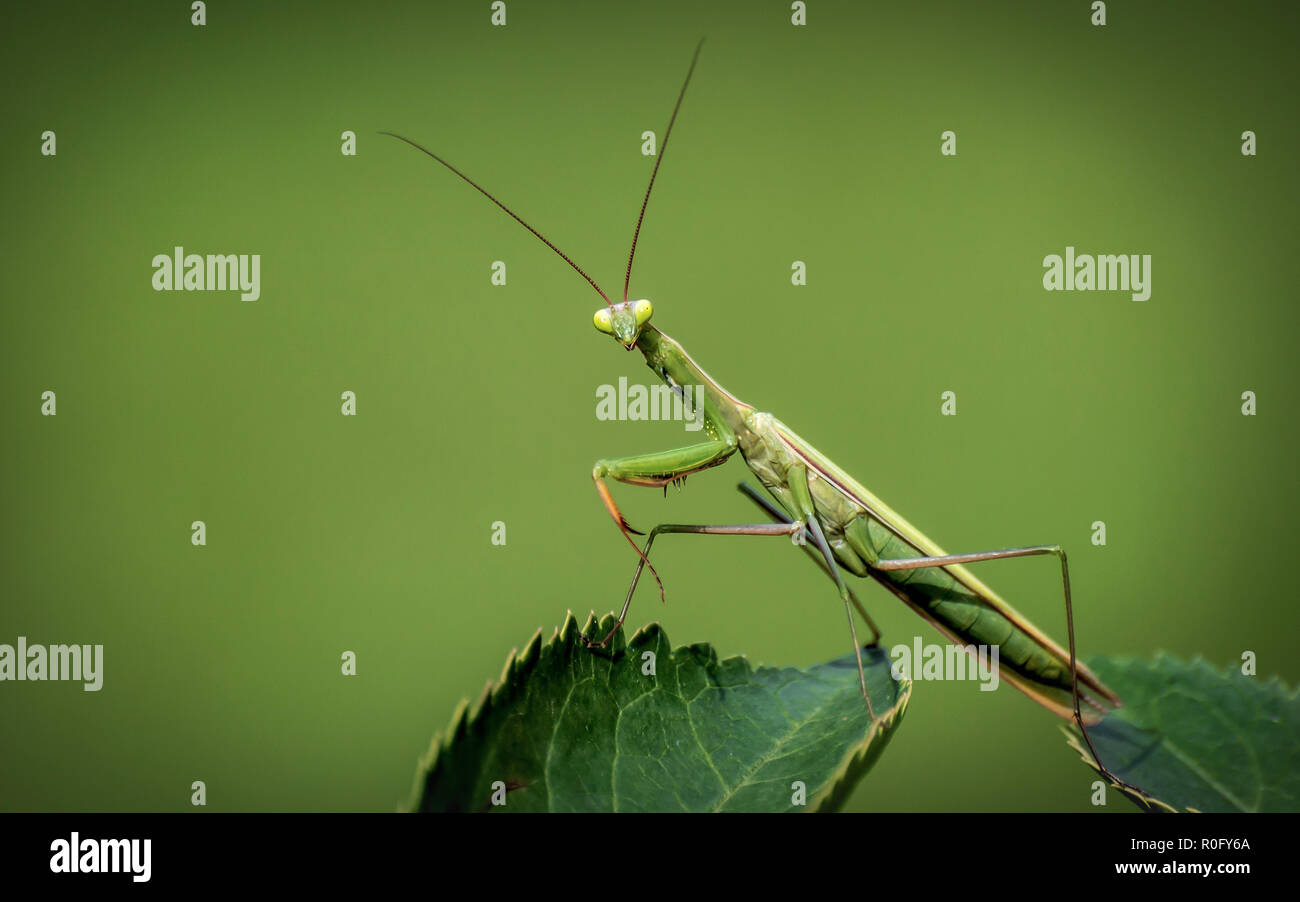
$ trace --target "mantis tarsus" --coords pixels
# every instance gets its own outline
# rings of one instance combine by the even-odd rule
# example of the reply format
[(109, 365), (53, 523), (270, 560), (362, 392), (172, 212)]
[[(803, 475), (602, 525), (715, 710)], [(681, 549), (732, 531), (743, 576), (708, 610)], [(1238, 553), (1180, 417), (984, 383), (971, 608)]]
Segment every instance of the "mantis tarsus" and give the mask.
[[(704, 441), (679, 449), (597, 461), (592, 474), (599, 497), (639, 560), (617, 621), (603, 639), (586, 639), (589, 648), (604, 648), (623, 623), (644, 568), (649, 568), (664, 596), (663, 584), (648, 557), (656, 537), (666, 534), (781, 536), (796, 538), (833, 580), (848, 615), (864, 698), (873, 718), (853, 613), (856, 608), (878, 642), (879, 632), (845, 580), (844, 573), (875, 579), (960, 647), (998, 645), (1001, 677), (1058, 716), (1075, 721), (1103, 774), (1118, 785), (1129, 787), (1102, 766), (1086, 728), (1122, 703), (1076, 656), (1067, 558), (1060, 545), (1040, 545), (965, 554), (948, 554), (778, 419), (739, 400), (701, 369), (678, 342), (648, 323), (654, 310), (648, 300), (627, 300), (632, 263), (647, 204), (702, 45), (697, 46), (656, 158), (635, 228), (626, 271), (623, 301), (615, 304), (584, 270), (529, 224), (453, 165), (411, 139), (385, 131), (433, 158), (491, 200), (554, 251), (590, 283), (606, 302), (594, 315), (594, 325), (628, 350), (639, 349), (650, 369), (672, 389), (704, 386)], [(723, 463), (737, 452), (777, 503), (742, 482), (740, 488), (767, 513), (768, 522), (730, 525), (660, 524), (650, 531), (642, 548), (610, 492), (607, 480), (659, 488)], [(1068, 654), (966, 569), (965, 564), (1036, 555), (1054, 555), (1060, 562), (1069, 641)]]

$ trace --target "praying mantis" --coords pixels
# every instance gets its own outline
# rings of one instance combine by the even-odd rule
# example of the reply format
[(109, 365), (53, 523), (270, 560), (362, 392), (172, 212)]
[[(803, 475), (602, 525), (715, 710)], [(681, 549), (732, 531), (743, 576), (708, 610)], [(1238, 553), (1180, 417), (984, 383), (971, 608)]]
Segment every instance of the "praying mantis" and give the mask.
[[(1000, 677), (1054, 714), (1075, 721), (1103, 775), (1117, 785), (1134, 789), (1105, 768), (1086, 729), (1123, 703), (1077, 656), (1067, 556), (1061, 545), (1050, 544), (950, 555), (777, 418), (738, 399), (700, 367), (679, 343), (650, 323), (655, 308), (648, 299), (628, 300), (632, 265), (649, 198), (704, 42), (697, 45), (659, 149), (636, 223), (626, 270), (623, 301), (616, 303), (569, 256), (471, 178), (427, 148), (394, 132), (382, 131), (428, 155), (492, 201), (575, 269), (606, 301), (594, 314), (594, 326), (628, 351), (639, 350), (653, 373), (680, 395), (686, 387), (703, 386), (703, 441), (673, 450), (598, 460), (591, 473), (597, 494), (622, 535), (638, 555), (635, 572), (614, 626), (601, 639), (583, 637), (588, 649), (604, 649), (624, 623), (643, 571), (649, 569), (664, 599), (664, 585), (649, 558), (656, 537), (669, 534), (786, 537), (805, 549), (834, 584), (847, 614), (864, 699), (871, 717), (876, 717), (867, 688), (854, 612), (862, 617), (877, 645), (881, 634), (844, 576), (872, 577), (954, 643), (973, 653), (975, 646), (998, 646)], [(652, 528), (641, 547), (633, 535), (647, 535), (629, 526), (611, 493), (609, 481), (655, 488), (681, 483), (689, 476), (723, 464), (738, 453), (774, 501), (745, 482), (738, 487), (768, 517), (765, 522), (729, 525), (661, 524)], [(1060, 564), (1068, 636), (1068, 653), (1014, 609), (964, 565), (1029, 556), (1054, 556)]]

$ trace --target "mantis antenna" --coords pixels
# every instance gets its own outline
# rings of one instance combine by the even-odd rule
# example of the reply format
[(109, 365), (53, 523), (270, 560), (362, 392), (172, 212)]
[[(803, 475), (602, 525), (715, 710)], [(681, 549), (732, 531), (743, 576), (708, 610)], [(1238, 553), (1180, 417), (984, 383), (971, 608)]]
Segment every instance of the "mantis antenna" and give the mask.
[[(424, 146), (400, 134), (384, 130), (379, 133), (390, 136), (404, 142), (432, 158), (478, 191), (518, 222), (559, 256), (584, 278), (600, 295), (612, 310), (612, 301), (594, 280), (565, 253), (507, 206), (463, 172)], [(668, 145), (672, 129), (697, 62), (704, 41), (702, 37), (696, 48), (687, 74), (674, 107), (672, 114), (655, 162), (639, 213), (627, 265), (623, 301), (627, 301), (633, 260), (639, 234), (655, 179)]]
[(589, 282), (612, 309), (612, 304), (606, 294), (590, 276), (569, 257), (544, 236), (489, 192), (454, 166), (431, 151), (414, 141), (401, 135), (388, 131), (381, 131), (380, 134), (388, 135), (404, 142), (421, 151), (441, 164), (485, 196), (523, 226), (558, 255)]
[(627, 302), (633, 259), (642, 223), (656, 176), (666, 150), (673, 126), (700, 54), (704, 38), (701, 38), (696, 48), (689, 68), (672, 113), (663, 141), (660, 146), (636, 224), (627, 266), (623, 301)]

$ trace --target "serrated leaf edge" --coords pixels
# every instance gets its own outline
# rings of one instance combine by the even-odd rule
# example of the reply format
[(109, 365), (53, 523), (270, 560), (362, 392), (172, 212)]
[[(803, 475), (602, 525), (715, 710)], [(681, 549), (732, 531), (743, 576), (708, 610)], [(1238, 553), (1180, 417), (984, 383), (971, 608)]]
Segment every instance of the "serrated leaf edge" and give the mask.
[[(558, 644), (568, 644), (571, 630), (578, 629), (576, 617), (570, 608), (561, 626), (553, 629), (551, 638), (543, 644), (544, 628), (539, 627), (521, 651), (516, 647), (509, 651), (497, 682), (488, 681), (472, 713), (469, 698), (463, 698), (455, 709), (446, 730), (433, 736), (428, 750), (418, 761), (410, 797), (406, 803), (398, 808), (398, 812), (417, 812), (429, 776), (438, 763), (440, 753), (465, 737), (473, 726), (494, 708), (509, 701), (509, 690), (539, 662), (544, 651)], [(847, 781), (858, 777), (876, 740), (882, 733), (893, 730), (901, 721), (910, 700), (912, 681), (895, 680), (896, 697), (887, 712), (878, 715), (862, 738), (846, 751), (838, 767), (821, 790), (811, 798), (805, 810), (818, 812), (836, 810), (848, 794), (840, 792)], [(706, 651), (711, 665), (715, 667), (736, 660), (741, 660), (752, 674), (753, 668), (743, 654), (719, 661), (714, 646), (705, 642), (672, 648), (660, 624), (653, 621), (641, 627), (627, 640), (622, 629), (614, 636), (609, 651), (613, 653), (635, 646), (657, 632), (664, 637), (672, 652), (689, 650)], [(589, 613), (582, 635), (591, 635), (592, 628), (600, 623), (594, 612)]]
[(510, 688), (517, 684), (513, 678), (525, 676), (540, 660), (542, 651), (554, 645), (562, 638), (567, 639), (570, 626), (576, 627), (576, 618), (570, 609), (561, 627), (555, 628), (550, 639), (542, 644), (543, 627), (538, 627), (521, 652), (516, 646), (507, 655), (500, 675), (496, 682), (489, 680), (472, 712), (469, 699), (464, 697), (454, 711), (447, 730), (434, 735), (427, 752), (418, 761), (410, 797), (398, 811), (417, 812), (427, 778), (437, 765), (440, 753), (464, 738), (472, 727), (494, 708), (506, 702)]
[(861, 776), (860, 769), (868, 765), (867, 758), (873, 749), (876, 739), (883, 733), (892, 731), (901, 721), (909, 704), (912, 687), (912, 680), (895, 680), (897, 697), (886, 713), (880, 714), (873, 720), (867, 732), (859, 742), (845, 754), (841, 764), (822, 792), (818, 793), (810, 803), (810, 810), (817, 812), (838, 810), (847, 797), (847, 789)]

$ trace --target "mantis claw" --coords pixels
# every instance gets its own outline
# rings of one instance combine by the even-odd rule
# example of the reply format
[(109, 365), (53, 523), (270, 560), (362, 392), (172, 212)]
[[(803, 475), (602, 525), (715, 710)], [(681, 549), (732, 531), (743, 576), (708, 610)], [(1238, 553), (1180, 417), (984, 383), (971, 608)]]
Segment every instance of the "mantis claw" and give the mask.
[(640, 536), (645, 536), (644, 532), (636, 529), (629, 524), (626, 520), (621, 520), (620, 525), (621, 529), (627, 532)]

